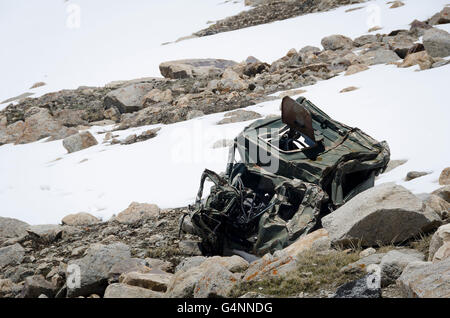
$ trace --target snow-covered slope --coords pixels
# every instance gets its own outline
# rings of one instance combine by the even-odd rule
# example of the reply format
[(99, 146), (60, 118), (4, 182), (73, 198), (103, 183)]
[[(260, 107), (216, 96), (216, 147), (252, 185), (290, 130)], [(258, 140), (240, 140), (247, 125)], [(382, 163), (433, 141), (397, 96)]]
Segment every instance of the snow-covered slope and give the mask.
[[(442, 9), (448, 0), (405, 0), (402, 7), (391, 9), (386, 0), (377, 0), (338, 8), (328, 12), (311, 14), (268, 24), (162, 46), (162, 42), (173, 41), (182, 36), (186, 36), (207, 26), (206, 22), (216, 20), (234, 14), (245, 9), (243, 1), (203, 0), (137, 1), (103, 0), (93, 1), (83, 0), (64, 2), (57, 2), (49, 0), (35, 1), (18, 0), (8, 4), (0, 1), (0, 37), (6, 50), (0, 50), (0, 101), (30, 91), (38, 96), (48, 92), (63, 89), (75, 88), (81, 85), (100, 86), (114, 80), (121, 80), (160, 75), (158, 65), (164, 61), (186, 58), (222, 58), (241, 61), (251, 55), (270, 63), (284, 55), (292, 46), (298, 49), (306, 45), (320, 46), (321, 38), (331, 34), (342, 34), (353, 38), (365, 34), (371, 26), (378, 25), (384, 28), (379, 32), (387, 33), (393, 29), (409, 28), (408, 24), (414, 19), (425, 20)], [(66, 9), (70, 3), (78, 4), (81, 10), (81, 23), (79, 28), (70, 29), (66, 27), (68, 16)], [(43, 81), (48, 85), (32, 90), (28, 89), (34, 82)], [(358, 10), (346, 12), (349, 8), (362, 7)]]
[[(69, 213), (84, 211), (106, 219), (127, 207), (132, 201), (156, 203), (162, 207), (184, 206), (193, 202), (199, 183), (200, 175), (204, 168), (220, 171), (224, 169), (228, 150), (224, 148), (213, 149), (212, 144), (217, 140), (234, 138), (249, 122), (216, 126), (224, 114), (214, 114), (170, 125), (162, 125), (157, 137), (147, 141), (125, 146), (101, 144), (104, 135), (100, 133), (112, 127), (94, 127), (90, 129), (99, 141), (99, 145), (69, 155), (60, 141), (47, 142), (43, 141), (24, 145), (5, 145), (0, 147), (0, 215), (13, 217), (32, 223), (56, 223)], [(429, 192), (438, 187), (437, 179), (441, 170), (449, 165), (450, 151), (448, 140), (450, 134), (448, 101), (450, 93), (448, 89), (449, 66), (418, 72), (415, 67), (402, 69), (392, 65), (377, 65), (366, 71), (349, 76), (341, 76), (307, 87), (304, 95), (334, 118), (352, 126), (357, 126), (379, 140), (387, 140), (391, 148), (392, 159), (408, 159), (407, 163), (380, 177), (377, 182), (394, 181), (407, 187), (416, 193)], [(305, 16), (265, 25), (160, 47), (154, 55), (148, 55), (146, 70), (156, 69), (160, 59), (213, 56), (240, 60), (251, 54), (270, 61), (281, 56), (291, 47), (299, 48), (307, 44), (318, 45), (323, 35), (338, 33), (354, 37), (367, 32), (367, 25), (356, 14), (366, 14), (363, 9), (346, 13), (344, 7), (335, 11)], [(409, 0), (403, 8), (385, 9), (385, 1), (372, 1), (381, 7), (384, 31), (405, 26), (415, 18), (424, 19), (443, 8), (446, 1), (431, 1)], [(112, 69), (103, 79), (108, 81), (124, 78), (114, 72), (115, 65), (129, 73), (122, 73), (130, 78), (150, 74), (137, 72), (131, 65), (123, 65), (119, 61), (108, 66)], [(279, 114), (279, 100), (248, 107), (264, 115)], [(433, 171), (432, 174), (407, 182), (402, 180), (410, 170)], [(146, 126), (119, 132), (121, 138), (157, 126)], [(339, 93), (340, 89), (353, 85), (360, 89), (347, 93)], [(349, 14), (355, 14), (354, 20), (349, 18)], [(301, 30), (312, 31), (302, 34)]]

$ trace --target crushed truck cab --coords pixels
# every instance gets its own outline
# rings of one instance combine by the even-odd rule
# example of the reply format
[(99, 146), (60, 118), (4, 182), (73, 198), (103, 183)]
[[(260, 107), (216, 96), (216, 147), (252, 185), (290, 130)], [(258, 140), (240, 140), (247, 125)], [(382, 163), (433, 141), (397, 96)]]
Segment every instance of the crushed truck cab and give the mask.
[[(194, 233), (202, 238), (201, 248), (205, 255), (222, 255), (225, 250), (234, 249), (258, 255), (284, 248), (312, 230), (320, 226), (320, 218), (339, 207), (359, 193), (373, 186), (375, 177), (386, 169), (390, 156), (389, 148), (386, 142), (378, 142), (357, 128), (353, 128), (334, 120), (305, 98), (300, 97), (296, 101), (286, 96), (281, 103), (282, 116), (265, 118), (254, 122), (243, 130), (235, 139), (231, 147), (225, 174), (221, 175), (206, 169), (201, 178), (201, 183), (195, 204), (191, 208), (190, 217)], [(205, 179), (212, 181), (213, 185), (208, 196), (202, 200)], [(241, 159), (239, 163), (235, 161), (236, 149)]]

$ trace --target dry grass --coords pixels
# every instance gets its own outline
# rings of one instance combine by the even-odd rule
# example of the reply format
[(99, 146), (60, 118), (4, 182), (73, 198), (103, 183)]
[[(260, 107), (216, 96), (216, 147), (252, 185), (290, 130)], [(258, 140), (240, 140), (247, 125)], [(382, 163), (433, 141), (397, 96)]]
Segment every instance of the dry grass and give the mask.
[(303, 253), (299, 259), (299, 265), (297, 270), (279, 278), (270, 278), (258, 281), (240, 283), (232, 292), (230, 296), (234, 297), (238, 297), (248, 292), (255, 292), (276, 297), (282, 297), (295, 296), (302, 292), (310, 294), (318, 293), (321, 290), (334, 290), (339, 286), (360, 277), (360, 275), (351, 273), (344, 274), (339, 271), (342, 267), (358, 260), (359, 250), (347, 252), (345, 251), (336, 251), (326, 254), (320, 254), (309, 251)]
[(421, 234), (419, 237), (409, 243), (410, 247), (417, 250), (425, 255), (425, 259), (428, 259), (430, 242), (433, 235), (434, 234), (430, 234), (424, 235), (426, 234)]

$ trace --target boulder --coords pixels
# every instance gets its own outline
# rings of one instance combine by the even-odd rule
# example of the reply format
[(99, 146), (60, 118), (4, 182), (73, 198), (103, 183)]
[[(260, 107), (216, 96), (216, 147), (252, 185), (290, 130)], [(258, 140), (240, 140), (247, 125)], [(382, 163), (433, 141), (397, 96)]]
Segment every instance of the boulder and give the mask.
[(427, 52), (433, 57), (445, 57), (450, 55), (450, 34), (444, 30), (432, 28), (424, 32), (423, 39), (423, 44)]
[(65, 231), (69, 231), (71, 227), (66, 227), (58, 225), (52, 224), (45, 224), (43, 225), (38, 225), (30, 226), (27, 230), (29, 238), (35, 242), (41, 244), (50, 244), (62, 238)]
[(28, 224), (22, 221), (13, 218), (1, 217), (0, 218), (0, 238), (10, 238), (19, 237), (27, 234), (26, 230), (29, 226)]
[(347, 69), (345, 73), (346, 76), (354, 74), (369, 69), (369, 67), (367, 65), (363, 64), (353, 64), (355, 65), (350, 65)]
[(431, 17), (428, 22), (429, 25), (434, 25), (445, 24), (450, 23), (450, 7), (446, 6), (442, 10)]
[(374, 277), (367, 275), (355, 281), (349, 282), (339, 287), (338, 288), (333, 298), (381, 298), (381, 288), (375, 284), (373, 288), (372, 284), (369, 284)]
[(128, 208), (118, 214), (114, 219), (115, 220), (123, 224), (134, 224), (141, 221), (145, 221), (149, 219), (156, 219), (159, 215), (160, 209), (157, 205), (153, 204), (132, 202)]
[(433, 235), (430, 242), (429, 249), (428, 257), (428, 261), (432, 261), (433, 260), (436, 253), (445, 243), (450, 242), (450, 224), (447, 224), (440, 226), (436, 232)]
[(402, 274), (397, 281), (397, 285), (405, 297), (412, 298), (444, 298), (450, 296), (450, 281), (449, 277), (450, 273), (450, 258), (435, 263), (427, 262), (412, 262), (403, 270)]
[(240, 280), (240, 275), (234, 274), (226, 268), (218, 263), (215, 263), (208, 266), (205, 271), (201, 276), (199, 280), (196, 284), (194, 291), (194, 298), (208, 298), (227, 297), (233, 288)]
[(377, 264), (381, 264), (380, 263), (382, 259), (386, 254), (384, 253), (375, 253), (367, 256), (363, 257), (359, 260), (353, 263), (351, 263), (341, 268), (340, 271), (343, 273), (363, 273), (371, 269), (371, 265)]
[(376, 253), (376, 250), (374, 248), (370, 247), (365, 249), (359, 253), (359, 257), (362, 258), (372, 255)]
[(439, 215), (441, 219), (445, 220), (449, 217), (450, 207), (450, 203), (446, 201), (441, 197), (437, 195), (433, 194), (431, 194), (424, 202), (427, 207)]
[(324, 37), (321, 41), (321, 43), (325, 50), (329, 50), (348, 49), (352, 49), (353, 45), (353, 41), (349, 38), (342, 35), (329, 35), (331, 36)]
[(9, 279), (0, 279), (0, 298), (10, 295), (13, 293), (15, 286), (15, 284)]
[(436, 227), (440, 224), (440, 217), (435, 213), (426, 209), (422, 201), (405, 188), (393, 183), (385, 183), (367, 190), (357, 195), (337, 210), (322, 218), (322, 225), (328, 232), (333, 243), (345, 245), (349, 243), (355, 243), (360, 241), (363, 246), (373, 246), (379, 244), (385, 244), (400, 243), (421, 233), (426, 232)]
[(450, 167), (446, 167), (448, 168), (443, 169), (439, 177), (439, 184), (442, 185), (450, 185)]
[(116, 283), (109, 285), (106, 289), (104, 294), (104, 298), (162, 298), (164, 294), (162, 293), (139, 287), (127, 285), (125, 284)]
[(174, 274), (165, 273), (156, 269), (156, 272), (143, 273), (137, 272), (131, 272), (122, 274), (119, 279), (119, 282), (125, 284), (144, 288), (160, 292), (164, 292), (167, 290), (167, 286), (171, 279)]
[(144, 105), (155, 103), (166, 103), (170, 104), (173, 100), (172, 91), (169, 89), (162, 91), (160, 89), (154, 88), (156, 89), (153, 89), (148, 93), (144, 96)]
[(253, 111), (249, 111), (240, 109), (224, 114), (224, 119), (220, 120), (217, 124), (219, 125), (223, 124), (227, 124), (246, 121), (251, 120), (257, 119), (263, 117), (258, 113)]
[(394, 36), (388, 36), (387, 38), (387, 42), (389, 46), (389, 48), (393, 51), (401, 58), (405, 58), (408, 53), (412, 48), (416, 46), (415, 41), (416, 39), (404, 33), (400, 33)]
[(41, 275), (31, 276), (26, 278), (20, 297), (25, 298), (37, 298), (41, 295), (44, 295), (50, 298), (54, 297), (58, 290), (58, 287), (53, 285), (52, 283), (48, 281)]
[(371, 34), (367, 34), (356, 38), (353, 40), (353, 44), (357, 47), (359, 47), (363, 46), (367, 44), (373, 43), (378, 41), (378, 39), (376, 35)]
[(6, 266), (11, 265), (17, 265), (21, 263), (25, 255), (25, 251), (23, 247), (19, 244), (15, 244), (6, 247), (0, 248), (0, 269)]
[(218, 59), (187, 59), (183, 60), (180, 60), (164, 62), (159, 65), (160, 72), (165, 78), (178, 79), (182, 78), (199, 77), (215, 77), (219, 75), (227, 68), (238, 63), (228, 60)]
[(97, 140), (95, 138), (89, 131), (84, 131), (86, 132), (79, 133), (68, 137), (63, 140), (63, 145), (69, 153), (71, 153), (85, 149), (98, 144)]
[(105, 96), (104, 101), (104, 105), (107, 110), (112, 107), (116, 107), (121, 113), (125, 113), (134, 112), (142, 109), (145, 97), (154, 87), (154, 84), (150, 83), (134, 83), (117, 89), (110, 92)]
[(423, 254), (415, 250), (409, 249), (403, 249), (399, 250), (393, 250), (388, 252), (382, 259), (380, 264), (381, 270), (381, 286), (384, 287), (394, 283), (401, 274), (404, 269), (409, 263), (417, 261), (423, 261), (425, 257)]
[(361, 55), (362, 60), (363, 59), (364, 63), (368, 65), (385, 64), (393, 63), (399, 60), (400, 58), (396, 53), (390, 50), (381, 48), (380, 49), (369, 51)]
[(100, 222), (100, 220), (94, 216), (88, 213), (80, 212), (81, 213), (72, 214), (65, 216), (61, 221), (63, 225), (77, 226), (81, 226), (92, 225)]
[(119, 282), (119, 278), (120, 278), (122, 274), (127, 274), (125, 273), (133, 272), (146, 273), (151, 271), (151, 268), (146, 266), (146, 261), (136, 258), (131, 258), (129, 259), (125, 259), (115, 263), (111, 268), (108, 273), (108, 280), (109, 284)]
[(449, 258), (450, 254), (450, 242), (448, 241), (446, 242), (444, 242), (444, 243), (436, 252), (433, 257), (433, 263), (441, 261), (445, 259)]
[(441, 198), (447, 202), (450, 203), (450, 185), (449, 185), (442, 187), (436, 190), (431, 193), (433, 195), (435, 195)]
[[(35, 107), (31, 107), (25, 114), (25, 121), (23, 125), (23, 130), (21, 135), (19, 135), (16, 141), (15, 140), (16, 144), (22, 144), (32, 142), (39, 140), (43, 138), (54, 136), (59, 136), (60, 131), (64, 130), (62, 125), (52, 117), (50, 113), (47, 109), (43, 108)], [(65, 137), (63, 133), (63, 137)]]
[(151, 269), (157, 269), (165, 272), (169, 272), (173, 270), (173, 265), (171, 262), (159, 259), (149, 258), (145, 258), (146, 266)]
[(92, 244), (86, 252), (85, 256), (81, 259), (70, 261), (68, 264), (68, 270), (79, 269), (79, 285), (76, 280), (77, 276), (76, 273), (71, 272), (67, 272), (66, 276), (70, 282), (70, 277), (74, 276), (74, 280), (73, 284), (67, 284), (67, 296), (70, 297), (87, 296), (94, 293), (101, 295), (103, 294), (108, 283), (108, 275), (114, 265), (120, 262), (131, 258), (130, 248), (126, 245), (122, 243), (114, 243), (109, 245), (97, 244)]
[(175, 270), (176, 274), (178, 272), (184, 271), (183, 272), (187, 271), (192, 268), (200, 266), (201, 264), (207, 260), (207, 257), (203, 256), (192, 256), (194, 257), (190, 257), (186, 258), (179, 263), (176, 267)]
[(430, 174), (430, 172), (420, 171), (409, 171), (406, 176), (405, 181), (409, 181), (426, 175)]
[(325, 229), (320, 229), (299, 238), (293, 243), (287, 247), (280, 251), (282, 253), (296, 259), (299, 255), (305, 251), (309, 250), (313, 250), (317, 252), (325, 251), (330, 249), (331, 243), (329, 238), (328, 233)]
[(400, 64), (399, 63), (399, 67), (405, 68), (410, 67), (414, 65), (419, 65), (420, 69), (423, 70), (431, 68), (434, 62), (434, 59), (425, 51), (420, 51), (420, 52), (409, 54), (405, 57), (404, 61)]

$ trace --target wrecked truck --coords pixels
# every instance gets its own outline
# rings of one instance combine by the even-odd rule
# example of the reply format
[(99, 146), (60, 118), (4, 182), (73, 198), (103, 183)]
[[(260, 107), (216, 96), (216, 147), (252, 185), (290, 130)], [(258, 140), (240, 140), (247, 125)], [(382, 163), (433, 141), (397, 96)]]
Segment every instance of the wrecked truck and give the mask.
[[(390, 149), (385, 141), (379, 142), (357, 128), (352, 128), (333, 119), (304, 97), (294, 100), (289, 97), (284, 97), (281, 104), (281, 117), (269, 117), (255, 121), (239, 134), (230, 148), (229, 157), (225, 173), (219, 174), (207, 169), (203, 172), (195, 204), (189, 207), (191, 212), (181, 221), (181, 228), (187, 220), (191, 232), (201, 237), (201, 248), (204, 255), (224, 255), (229, 251), (242, 251), (256, 255), (261, 255), (286, 247), (302, 236), (320, 227), (320, 218), (333, 211), (362, 191), (374, 186), (375, 177), (386, 169), (390, 156)], [(202, 199), (206, 179), (213, 183), (208, 196)], [(236, 160), (236, 149), (241, 160)]]

